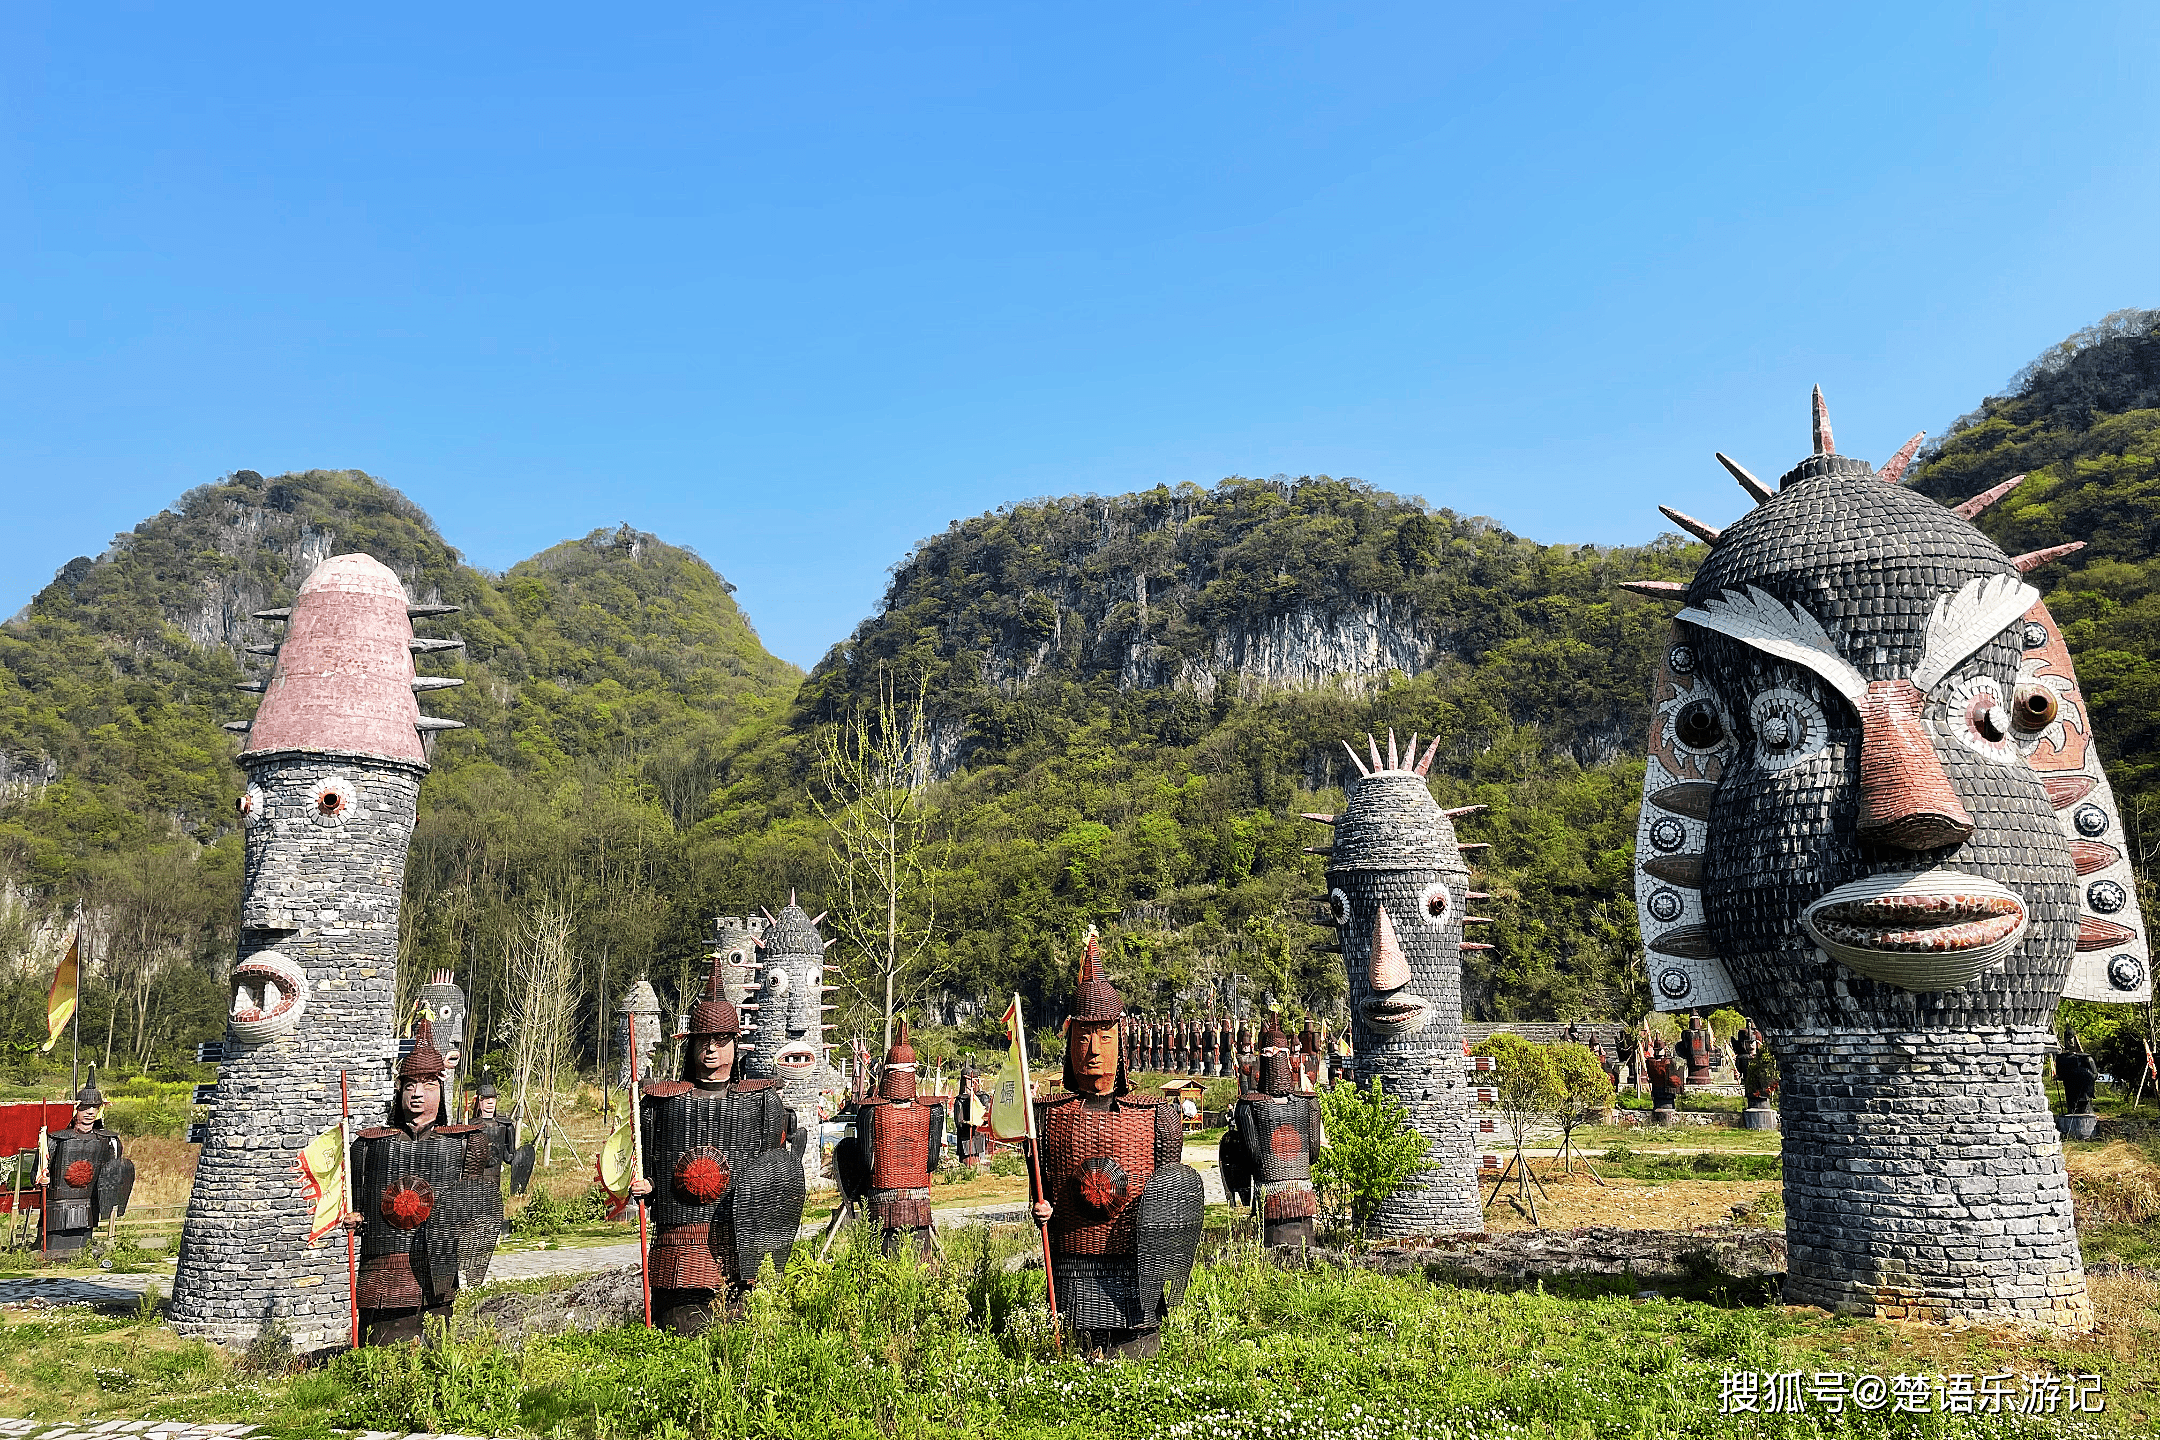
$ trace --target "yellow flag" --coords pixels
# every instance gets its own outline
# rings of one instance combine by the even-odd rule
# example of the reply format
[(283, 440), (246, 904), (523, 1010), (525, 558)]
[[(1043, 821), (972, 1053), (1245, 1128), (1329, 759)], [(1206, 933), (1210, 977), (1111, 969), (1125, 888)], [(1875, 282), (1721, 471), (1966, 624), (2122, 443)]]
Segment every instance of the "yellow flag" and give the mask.
[(1034, 1121), (1026, 1057), (1024, 1024), (1019, 996), (1015, 994), (1003, 1017), (1009, 1040), (1008, 1053), (998, 1072), (992, 1087), (990, 1130), (997, 1139), (1009, 1140), (1034, 1137)]
[(79, 964), (79, 923), (71, 924), (65, 956), (57, 967), (48, 992), (48, 1016), (49, 1038), (41, 1048), (41, 1052), (50, 1052), (76, 1012), (78, 994)]
[(338, 1226), (345, 1212), (347, 1148), (342, 1124), (336, 1124), (323, 1132), (300, 1151), (295, 1164), (304, 1196), (313, 1203), (308, 1240), (311, 1245)]
[(636, 1144), (634, 1128), (638, 1117), (634, 1114), (616, 1128), (600, 1148), (596, 1162), (596, 1178), (614, 1201), (608, 1218), (620, 1217), (629, 1200), (631, 1183), (636, 1177)]

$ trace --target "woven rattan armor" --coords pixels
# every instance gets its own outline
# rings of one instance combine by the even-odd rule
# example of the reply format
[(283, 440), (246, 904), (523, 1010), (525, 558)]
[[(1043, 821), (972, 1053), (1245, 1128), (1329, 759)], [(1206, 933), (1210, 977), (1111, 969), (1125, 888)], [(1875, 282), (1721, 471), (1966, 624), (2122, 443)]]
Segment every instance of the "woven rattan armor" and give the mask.
[(1051, 1230), (1054, 1252), (1076, 1255), (1133, 1255), (1137, 1215), (1132, 1205), (1157, 1167), (1178, 1162), (1182, 1148), (1182, 1127), (1174, 1102), (1119, 1098), (1098, 1103), (1064, 1095), (1038, 1104), (1045, 1195), (1054, 1208)]
[[(469, 1245), (478, 1246), (478, 1224), (487, 1202), (482, 1192), (492, 1145), (479, 1126), (434, 1127), (415, 1135), (398, 1126), (364, 1130), (353, 1140), (352, 1167), (356, 1205), (361, 1217), (360, 1307), (364, 1309), (401, 1308), (435, 1303), (449, 1297), (460, 1285)], [(394, 1215), (415, 1213), (409, 1202), (401, 1213), (399, 1195), (428, 1194), (425, 1216), (413, 1224), (392, 1223)], [(472, 1256), (484, 1274), (485, 1260), (476, 1248)]]
[[(749, 1282), (768, 1253), (783, 1267), (802, 1213), (805, 1192), (801, 1163), (787, 1148), (789, 1113), (779, 1086), (770, 1081), (746, 1081), (704, 1091), (682, 1081), (647, 1084), (642, 1099), (646, 1177), (653, 1185), (652, 1216), (658, 1228), (650, 1253), (651, 1284), (658, 1290), (716, 1290)], [(685, 1186), (691, 1172), (682, 1162), (698, 1152), (716, 1161), (725, 1181), (713, 1191), (695, 1192)]]
[(122, 1153), (119, 1138), (101, 1128), (86, 1132), (71, 1128), (49, 1132), (48, 1178), (46, 1188), (46, 1232), (87, 1232), (110, 1212), (116, 1200), (109, 1194)]

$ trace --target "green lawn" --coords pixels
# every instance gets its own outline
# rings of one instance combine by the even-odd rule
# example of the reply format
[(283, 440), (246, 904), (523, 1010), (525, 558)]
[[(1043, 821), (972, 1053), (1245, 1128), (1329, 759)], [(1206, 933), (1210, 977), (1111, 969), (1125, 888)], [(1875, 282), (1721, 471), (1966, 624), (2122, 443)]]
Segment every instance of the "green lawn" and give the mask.
[[(565, 1437), (784, 1436), (1271, 1440), (1281, 1437), (1665, 1436), (1708, 1429), (1765, 1435), (2108, 1435), (2149, 1433), (2160, 1385), (2160, 1287), (2141, 1277), (2096, 1277), (2093, 1287), (2105, 1321), (2098, 1335), (2068, 1339), (1890, 1325), (1780, 1307), (1755, 1283), (1707, 1274), (1672, 1297), (1636, 1303), (1625, 1279), (1502, 1292), (1331, 1265), (1285, 1268), (1236, 1243), (1200, 1269), (1153, 1362), (1095, 1365), (1059, 1357), (1044, 1318), (1040, 1271), (1005, 1272), (1002, 1261), (1034, 1243), (1028, 1231), (954, 1234), (951, 1265), (937, 1275), (850, 1242), (822, 1265), (806, 1253), (734, 1323), (692, 1342), (634, 1329), (534, 1340), (513, 1351), (478, 1335), (435, 1350), (361, 1352), (300, 1372), (272, 1352), (239, 1361), (147, 1322), (67, 1314), (0, 1324), (0, 1412), (44, 1418), (247, 1420), (282, 1435), (319, 1435), (334, 1427)], [(1719, 1417), (1722, 1378), (1743, 1369), (1753, 1372), (2101, 1374), (2106, 1412), (2035, 1419), (1868, 1414)]]

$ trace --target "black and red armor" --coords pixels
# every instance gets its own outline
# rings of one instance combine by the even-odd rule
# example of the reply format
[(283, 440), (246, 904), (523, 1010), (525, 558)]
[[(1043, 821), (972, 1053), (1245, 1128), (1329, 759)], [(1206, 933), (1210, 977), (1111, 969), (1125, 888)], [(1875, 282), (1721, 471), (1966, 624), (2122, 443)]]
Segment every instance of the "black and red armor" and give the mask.
[[(1068, 1022), (1064, 1081), (1068, 1091), (1037, 1101), (1035, 1161), (1038, 1192), (1051, 1207), (1048, 1229), (1057, 1306), (1084, 1351), (1155, 1354), (1162, 1318), (1183, 1296), (1198, 1245), (1205, 1199), (1198, 1173), (1182, 1161), (1183, 1126), (1174, 1100), (1131, 1098), (1122, 1051), (1113, 1077), (1081, 1068), (1077, 1057), (1081, 1027), (1112, 1026), (1123, 1016), (1122, 999), (1101, 975), (1098, 944), (1091, 930), (1083, 956), (1073, 1013)], [(1090, 1039), (1090, 1053), (1099, 1065), (1102, 1053)]]
[[(420, 1338), (428, 1317), (448, 1318), (458, 1289), (484, 1280), (500, 1229), (494, 1218), (500, 1204), (494, 1145), (490, 1132), (480, 1125), (439, 1125), (446, 1061), (432, 1043), (432, 1021), (422, 1017), (415, 1024), (415, 1045), (402, 1059), (397, 1076), (399, 1091), (415, 1082), (432, 1084), (437, 1091), (433, 1111), (424, 1118), (403, 1116), (397, 1124), (361, 1130), (352, 1141), (349, 1164), (361, 1233), (356, 1300), (366, 1344)], [(404, 1103), (394, 1098), (394, 1113)]]
[(901, 1020), (898, 1038), (888, 1053), (877, 1097), (863, 1102), (857, 1111), (857, 1136), (867, 1180), (869, 1213), (880, 1224), (887, 1253), (897, 1250), (904, 1239), (912, 1239), (920, 1247), (928, 1246), (931, 1230), (930, 1172), (940, 1166), (944, 1132), (944, 1107), (916, 1098), (917, 1054), (911, 1045), (906, 1022)]
[(641, 1103), (646, 1179), (654, 1186), (649, 1202), (655, 1227), (648, 1266), (653, 1290), (723, 1292), (750, 1285), (766, 1255), (784, 1268), (800, 1221), (805, 1189), (800, 1162), (787, 1148), (790, 1114), (777, 1080), (742, 1080), (705, 1088), (687, 1081), (647, 1083)]
[(121, 1140), (95, 1119), (106, 1100), (97, 1089), (94, 1067), (89, 1082), (77, 1096), (77, 1116), (87, 1109), (93, 1116), (88, 1130), (72, 1126), (47, 1133), (46, 1176), (44, 1195), (44, 1251), (49, 1254), (68, 1254), (86, 1247), (96, 1226), (114, 1214), (125, 1214), (135, 1177), (135, 1164), (124, 1156)]
[(785, 1268), (801, 1221), (806, 1189), (803, 1161), (791, 1147), (792, 1113), (777, 1079), (702, 1078), (700, 1054), (710, 1041), (736, 1042), (741, 1032), (739, 1011), (725, 998), (721, 956), (714, 955), (703, 998), (691, 1008), (682, 1080), (645, 1084), (639, 1104), (644, 1178), (651, 1188), (646, 1200), (656, 1227), (646, 1259), (654, 1313), (669, 1329), (694, 1334), (710, 1323), (712, 1301), (753, 1285), (763, 1259)]
[(1262, 1209), (1264, 1242), (1272, 1248), (1301, 1248), (1313, 1244), (1318, 1201), (1311, 1182), (1312, 1158), (1324, 1140), (1315, 1100), (1295, 1093), (1282, 1095), (1245, 1095), (1236, 1108), (1234, 1123), (1253, 1181), (1257, 1182)]
[(355, 1202), (361, 1221), (358, 1305), (363, 1310), (431, 1309), (450, 1303), (459, 1288), (483, 1281), (496, 1239), (489, 1209), (500, 1205), (492, 1138), (481, 1125), (407, 1127), (402, 1125), (364, 1129), (353, 1138), (352, 1162)]

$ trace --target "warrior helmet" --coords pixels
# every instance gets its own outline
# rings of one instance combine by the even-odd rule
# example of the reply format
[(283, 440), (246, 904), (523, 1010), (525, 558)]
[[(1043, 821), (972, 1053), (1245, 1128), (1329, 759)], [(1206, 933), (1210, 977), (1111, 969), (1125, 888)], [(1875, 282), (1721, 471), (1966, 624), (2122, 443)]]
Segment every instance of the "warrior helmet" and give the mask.
[(491, 1070), (483, 1073), (482, 1079), (475, 1093), (475, 1099), (492, 1099), (499, 1098), (499, 1093)]
[(396, 1075), (399, 1087), (416, 1080), (439, 1081), (448, 1068), (445, 1059), (433, 1044), (431, 1021), (423, 1015), (415, 1021), (414, 1030), (415, 1045), (402, 1058)]
[(917, 1053), (911, 1045), (907, 1021), (902, 1017), (898, 1022), (897, 1038), (887, 1054), (879, 1088), (880, 1097), (890, 1100), (913, 1100), (917, 1091)]
[(1272, 1016), (1259, 1041), (1261, 1088), (1269, 1095), (1279, 1097), (1289, 1094), (1293, 1086), (1293, 1057), (1290, 1038), (1280, 1028), (1279, 1019)]
[(702, 1036), (736, 1040), (741, 1034), (740, 1014), (736, 1006), (724, 998), (723, 960), (716, 954), (711, 961), (703, 997), (690, 1008), (686, 1034), (694, 1041)]
[(108, 1100), (98, 1088), (96, 1067), (93, 1063), (89, 1068), (87, 1082), (78, 1093), (75, 1100), (75, 1109), (96, 1109), (104, 1107)]
[[(1072, 1042), (1073, 1027), (1080, 1024), (1111, 1024), (1124, 1018), (1123, 998), (1107, 981), (1101, 970), (1099, 934), (1090, 926), (1085, 942), (1079, 969), (1074, 1007), (1067, 1021), (1067, 1040), (1062, 1080), (1065, 1090), (1079, 1093), (1078, 1077), (1074, 1067), (1075, 1046)], [(1123, 1095), (1130, 1089), (1127, 1068), (1127, 1056), (1120, 1045), (1113, 1093)]]

